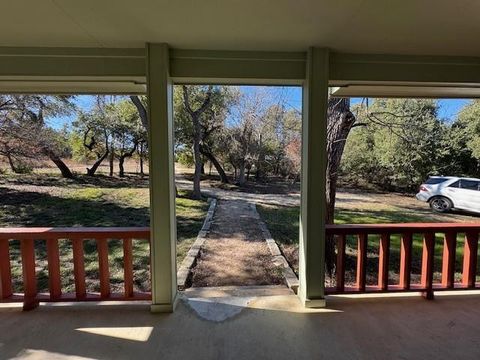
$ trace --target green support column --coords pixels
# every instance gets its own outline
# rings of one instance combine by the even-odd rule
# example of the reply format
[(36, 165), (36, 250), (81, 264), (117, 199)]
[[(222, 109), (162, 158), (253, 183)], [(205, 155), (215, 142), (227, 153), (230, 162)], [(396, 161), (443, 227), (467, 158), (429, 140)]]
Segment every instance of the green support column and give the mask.
[(173, 312), (177, 296), (176, 273), (176, 231), (174, 169), (173, 152), (173, 86), (169, 72), (169, 49), (167, 44), (147, 44), (146, 48), (147, 58), (147, 84), (149, 123), (149, 161), (150, 199), (151, 257), (152, 291), (151, 312)]
[(307, 57), (307, 64), (306, 79), (303, 90), (303, 96), (304, 102), (303, 106), (302, 147), (302, 175), (300, 223), (299, 272), (300, 285), (298, 294), (306, 307), (325, 307), (324, 289), (325, 275), (325, 216), (326, 208), (325, 187), (326, 165), (326, 122), (328, 99), (328, 75), (329, 53), (328, 49), (318, 48), (310, 48)]

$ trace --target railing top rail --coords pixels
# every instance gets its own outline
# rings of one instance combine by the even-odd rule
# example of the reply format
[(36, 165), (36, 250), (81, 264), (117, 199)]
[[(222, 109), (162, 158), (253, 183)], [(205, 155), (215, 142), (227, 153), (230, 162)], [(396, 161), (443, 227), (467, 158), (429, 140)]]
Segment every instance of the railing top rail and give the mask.
[(382, 224), (353, 224), (331, 225), (327, 225), (326, 228), (327, 233), (332, 234), (370, 234), (393, 233), (413, 233), (436, 232), (448, 232), (452, 231), (457, 232), (480, 231), (480, 222), (478, 223), (404, 223)]
[(0, 228), (0, 239), (14, 239), (18, 240), (25, 239), (70, 238), (149, 238), (150, 227), (12, 227), (8, 228)]

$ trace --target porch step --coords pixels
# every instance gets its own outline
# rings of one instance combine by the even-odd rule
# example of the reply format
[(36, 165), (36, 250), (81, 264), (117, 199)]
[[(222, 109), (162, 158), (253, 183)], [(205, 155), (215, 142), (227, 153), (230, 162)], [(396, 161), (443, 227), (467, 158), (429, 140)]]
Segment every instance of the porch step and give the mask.
[(185, 289), (184, 294), (189, 298), (210, 298), (233, 297), (259, 297), (266, 296), (289, 295), (294, 295), (295, 293), (290, 289), (284, 285), (265, 285), (261, 286), (232, 286), (210, 287), (196, 287)]
[(293, 291), (284, 285), (269, 285), (267, 286), (233, 286), (188, 288), (184, 292), (184, 302), (200, 317), (206, 320), (216, 322), (221, 322), (233, 317), (240, 315), (244, 309), (248, 308), (250, 304), (259, 298), (264, 299), (269, 299), (269, 297), (282, 297), (286, 295), (294, 295)]

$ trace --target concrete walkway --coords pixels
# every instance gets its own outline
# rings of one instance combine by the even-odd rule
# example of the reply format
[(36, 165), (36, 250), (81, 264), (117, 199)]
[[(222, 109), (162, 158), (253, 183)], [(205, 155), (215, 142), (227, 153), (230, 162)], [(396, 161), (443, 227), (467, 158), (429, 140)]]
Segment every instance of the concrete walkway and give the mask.
[(219, 286), (225, 286), (230, 285), (239, 286), (283, 284), (284, 282), (281, 269), (274, 265), (272, 256), (263, 237), (258, 218), (254, 209), (248, 201), (236, 199), (225, 199), (221, 198), (218, 202), (212, 225), (200, 254), (197, 264), (192, 271), (192, 287)]

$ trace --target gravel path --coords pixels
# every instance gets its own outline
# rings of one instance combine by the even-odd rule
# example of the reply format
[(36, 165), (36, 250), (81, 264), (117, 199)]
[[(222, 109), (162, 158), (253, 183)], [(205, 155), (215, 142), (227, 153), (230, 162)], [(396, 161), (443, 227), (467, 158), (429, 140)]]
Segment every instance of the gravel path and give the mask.
[(284, 284), (281, 268), (280, 270), (272, 263), (272, 257), (264, 239), (255, 213), (249, 203), (243, 200), (229, 199), (222, 198), (219, 202), (213, 220), (211, 230), (208, 235), (196, 266), (192, 269), (192, 287), (221, 286), (230, 285), (241, 286)]

